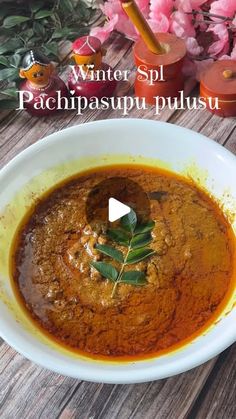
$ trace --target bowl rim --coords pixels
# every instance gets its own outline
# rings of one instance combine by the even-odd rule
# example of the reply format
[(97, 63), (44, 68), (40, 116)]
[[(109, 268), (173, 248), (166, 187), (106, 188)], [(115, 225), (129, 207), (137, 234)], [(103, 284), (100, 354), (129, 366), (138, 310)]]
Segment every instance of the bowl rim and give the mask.
[[(227, 327), (220, 339), (213, 339), (211, 343), (205, 346), (202, 351), (195, 351), (193, 361), (193, 356), (188, 354), (181, 362), (170, 361), (168, 371), (163, 371), (162, 366), (155, 366), (148, 362), (158, 358), (151, 358), (144, 362), (142, 367), (132, 372), (132, 377), (123, 371), (116, 369), (105, 369), (106, 363), (102, 363), (104, 369), (97, 368), (93, 360), (89, 360), (88, 364), (89, 368), (81, 370), (74, 365), (69, 368), (66, 364), (60, 365), (56, 365), (53, 361), (52, 357), (45, 355), (44, 351), (39, 348), (35, 348), (34, 344), (24, 344), (23, 340), (17, 341), (16, 336), (5, 327), (4, 323), (0, 318), (0, 334), (6, 342), (24, 356), (42, 367), (47, 368), (57, 373), (88, 381), (120, 384), (146, 382), (175, 375), (193, 368), (207, 361), (221, 352), (236, 341), (236, 332)], [(121, 123), (131, 127), (138, 124), (143, 127), (152, 125), (158, 128), (158, 125), (167, 128), (167, 126), (171, 127), (178, 134), (184, 131), (188, 133), (193, 141), (199, 141), (208, 145), (216, 149), (231, 164), (236, 168), (236, 157), (231, 152), (215, 141), (187, 128), (164, 122), (146, 119), (130, 118), (116, 118), (105, 120), (93, 121), (86, 123), (75, 125), (55, 132), (45, 137), (23, 150), (7, 163), (0, 171), (0, 181), (14, 165), (20, 161), (28, 158), (32, 153), (36, 153), (40, 150), (47, 148), (49, 143), (53, 145), (57, 143), (59, 138), (63, 139), (65, 132), (87, 131), (89, 126), (94, 130), (100, 126), (115, 129), (116, 125), (118, 129)], [(73, 358), (73, 363), (80, 361)], [(172, 141), (177, 141), (174, 137)]]
[[(150, 119), (128, 118), (109, 118), (111, 119), (90, 121), (84, 123), (71, 126), (62, 129), (54, 132), (41, 138), (18, 153), (7, 163), (0, 169), (0, 179), (1, 181), (1, 176), (5, 174), (9, 167), (16, 163), (23, 158), (25, 158), (29, 155), (34, 151), (36, 152), (48, 147), (47, 146), (49, 142), (52, 144), (57, 143), (58, 139), (64, 135), (64, 133), (76, 131), (78, 129), (83, 130), (83, 129), (87, 130), (87, 127), (97, 127), (105, 125), (109, 126), (115, 124), (119, 128), (121, 123), (122, 124), (132, 125), (133, 123), (143, 125), (157, 125), (162, 126), (163, 128), (168, 126), (180, 132), (187, 132), (196, 140), (198, 139), (204, 143), (214, 147), (216, 149), (222, 154), (226, 156), (234, 165), (236, 161), (236, 155), (235, 155), (221, 144), (214, 140), (205, 136), (203, 134), (182, 126), (173, 124), (168, 122), (154, 120)], [(173, 143), (177, 140), (173, 138)]]

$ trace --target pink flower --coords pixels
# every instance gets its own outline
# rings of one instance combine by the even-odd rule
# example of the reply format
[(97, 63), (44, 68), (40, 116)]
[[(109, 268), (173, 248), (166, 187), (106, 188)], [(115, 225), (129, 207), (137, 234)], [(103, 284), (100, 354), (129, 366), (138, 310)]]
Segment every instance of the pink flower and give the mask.
[(150, 4), (149, 0), (136, 0), (136, 2), (138, 6), (142, 12), (143, 13), (147, 16), (149, 12), (149, 2)]
[(236, 40), (235, 40), (233, 48), (230, 55), (223, 55), (218, 59), (223, 60), (227, 60), (225, 59), (232, 60), (236, 60)]
[[(219, 15), (221, 16), (232, 17), (235, 15), (236, 11), (236, 0), (216, 0), (211, 4), (210, 13)], [(216, 20), (217, 20), (217, 18), (213, 18)]]
[[(100, 7), (103, 12), (107, 17), (112, 18), (112, 17), (116, 12), (118, 15), (122, 14), (120, 15), (126, 16), (126, 14), (123, 10), (120, 0), (108, 0), (102, 5)], [(136, 2), (142, 13), (146, 16), (148, 15), (149, 9), (149, 0), (136, 0)]]
[(173, 10), (174, 4), (173, 0), (151, 0), (150, 3), (150, 15), (149, 13), (150, 19), (154, 20), (159, 17), (160, 14), (164, 14), (166, 17), (170, 18), (171, 13)]
[[(104, 3), (105, 4), (100, 6), (104, 14), (109, 19), (107, 23), (101, 28), (98, 27), (91, 30), (91, 34), (105, 40), (108, 38), (110, 33), (115, 29), (120, 32), (125, 34), (129, 38), (135, 40), (138, 38), (138, 34), (134, 26), (124, 11), (121, 5), (121, 0), (109, 0)], [(146, 18), (148, 17), (149, 9), (149, 0), (136, 0), (137, 3), (140, 9)]]
[(195, 18), (197, 22), (195, 22), (194, 26), (196, 30), (199, 30), (201, 32), (205, 32), (208, 27), (209, 26), (205, 23), (204, 19), (205, 19), (203, 14), (199, 13), (195, 15)]
[[(199, 79), (202, 70), (213, 62), (213, 59), (236, 59), (236, 38), (233, 47), (230, 41), (229, 33), (234, 34), (231, 27), (236, 27), (236, 0), (136, 0), (138, 6), (154, 32), (170, 32), (185, 40), (188, 53), (188, 57), (185, 61), (184, 69), (184, 73), (190, 75), (196, 74)], [(125, 36), (133, 40), (138, 39), (139, 35), (136, 29), (124, 11), (120, 0), (107, 0), (102, 2), (101, 8), (107, 20), (103, 27), (93, 28), (91, 34), (98, 37), (103, 43), (108, 38), (110, 33), (114, 30), (124, 33)], [(216, 15), (229, 17), (231, 21), (223, 22), (216, 17), (211, 16), (207, 19), (201, 12), (204, 10)], [(209, 59), (204, 60), (204, 56), (209, 56)], [(194, 60), (200, 56), (201, 61)], [(213, 20), (209, 26), (209, 19)], [(208, 20), (206, 24), (204, 20)]]
[(122, 11), (121, 2), (118, 0), (109, 0), (102, 5), (100, 5), (100, 7), (102, 11), (107, 17), (111, 19), (114, 14), (118, 14), (118, 15), (122, 13)]
[[(139, 34), (134, 26), (122, 8), (120, 0), (109, 0), (111, 2), (115, 1), (116, 2), (118, 1), (119, 3), (120, 10), (119, 19), (116, 26), (116, 30), (122, 33), (123, 33), (129, 38), (133, 40), (137, 40), (139, 36)], [(149, 8), (149, 0), (136, 0), (136, 2), (142, 13), (146, 18), (148, 18)]]
[(193, 8), (195, 10), (197, 10), (201, 7), (200, 6), (207, 2), (207, 0), (175, 0), (175, 8), (179, 10), (179, 11), (188, 12), (192, 12)]
[(169, 19), (170, 21), (170, 16), (173, 9), (173, 0), (151, 0), (150, 3), (150, 11), (149, 15), (150, 19), (148, 20), (151, 27), (154, 32), (168, 32), (170, 26)]
[(103, 27), (100, 26), (92, 28), (89, 35), (97, 37), (99, 40), (100, 38), (101, 43), (104, 43), (109, 37), (111, 33), (114, 29), (118, 22), (119, 17), (118, 14), (114, 14), (112, 19), (108, 20)]
[(203, 50), (203, 47), (199, 46), (197, 41), (196, 38), (190, 37), (186, 39), (186, 45), (188, 53), (192, 56), (196, 56), (200, 55)]
[(188, 37), (195, 37), (195, 30), (193, 25), (191, 21), (191, 16), (187, 15), (183, 12), (179, 11), (176, 11), (172, 14), (171, 19), (171, 23), (170, 28), (172, 32), (173, 32), (179, 37), (184, 39)]
[(168, 32), (169, 28), (169, 19), (162, 13), (159, 14), (159, 15), (154, 18), (156, 19), (149, 19), (148, 22), (150, 25), (153, 31), (157, 33), (158, 32)]
[(228, 52), (229, 48), (229, 36), (227, 28), (225, 24), (221, 23), (218, 24), (214, 25), (213, 25), (208, 28), (208, 31), (210, 31), (214, 33), (218, 39), (214, 42), (212, 43), (208, 49), (208, 53), (213, 57), (217, 57), (220, 54), (225, 54)]
[(235, 43), (231, 53), (231, 59), (236, 60), (236, 41)]

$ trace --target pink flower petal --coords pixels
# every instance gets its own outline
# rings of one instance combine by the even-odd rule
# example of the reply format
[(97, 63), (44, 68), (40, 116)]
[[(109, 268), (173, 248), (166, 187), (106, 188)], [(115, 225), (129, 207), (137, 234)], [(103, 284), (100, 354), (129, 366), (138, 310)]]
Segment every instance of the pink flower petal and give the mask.
[(222, 55), (220, 58), (220, 60), (226, 59), (231, 60), (236, 60), (236, 39), (234, 45), (234, 46), (232, 50), (230, 55)]
[(188, 37), (195, 37), (195, 30), (191, 21), (191, 16), (187, 15), (181, 11), (177, 11), (172, 14), (171, 19), (171, 24), (170, 29), (171, 27), (171, 32), (175, 33), (178, 37), (180, 37), (184, 39)]
[(236, 41), (233, 48), (233, 50), (231, 52), (231, 59), (236, 60)]
[(136, 2), (138, 6), (142, 12), (143, 13), (147, 16), (147, 15), (149, 11), (149, 0), (136, 0)]
[[(217, 1), (213, 1), (210, 8), (210, 13), (219, 15), (223, 16), (232, 17), (235, 15), (236, 11), (236, 0), (215, 0)], [(214, 20), (217, 20), (217, 18), (214, 18)]]
[(219, 39), (212, 43), (208, 49), (208, 53), (213, 57), (216, 57), (219, 53), (224, 54), (228, 52), (229, 46), (229, 34), (226, 25), (222, 23), (214, 25), (213, 25), (208, 28), (208, 31), (210, 31), (214, 33), (218, 38)]
[(207, 0), (175, 0), (175, 8), (180, 11), (187, 12), (192, 12), (193, 8), (195, 10), (197, 10), (201, 7), (200, 6), (207, 2)]
[(115, 14), (112, 19), (111, 19), (102, 27), (99, 26), (91, 29), (90, 34), (91, 35), (96, 37), (103, 43), (109, 38), (110, 34), (114, 29), (117, 24), (119, 18), (117, 14)]
[(148, 21), (151, 27), (154, 32), (168, 32), (169, 28), (169, 21), (167, 17), (163, 14), (161, 12), (158, 17), (156, 15), (155, 19), (151, 19)]
[(122, 13), (124, 13), (122, 8), (121, 3), (119, 0), (112, 0), (114, 1), (109, 0), (108, 1), (103, 4), (105, 5), (100, 5), (100, 7), (102, 11), (108, 18), (112, 18), (114, 14), (118, 14), (119, 15)]
[(196, 56), (200, 55), (200, 54), (203, 50), (203, 48), (202, 47), (198, 45), (196, 38), (190, 37), (186, 39), (186, 44), (187, 50), (192, 56)]
[(150, 18), (153, 22), (155, 19), (159, 19), (160, 14), (162, 14), (169, 18), (170, 18), (171, 13), (173, 10), (174, 4), (173, 0), (151, 0), (150, 3)]
[[(115, 14), (118, 16), (118, 20), (114, 28), (118, 31), (125, 34), (125, 36), (131, 39), (135, 40), (138, 38), (138, 34), (135, 28), (124, 11), (121, 5), (121, 0), (108, 0), (102, 5), (100, 7), (104, 14), (112, 21)], [(149, 10), (149, 0), (136, 0), (139, 7), (142, 12), (147, 19)]]

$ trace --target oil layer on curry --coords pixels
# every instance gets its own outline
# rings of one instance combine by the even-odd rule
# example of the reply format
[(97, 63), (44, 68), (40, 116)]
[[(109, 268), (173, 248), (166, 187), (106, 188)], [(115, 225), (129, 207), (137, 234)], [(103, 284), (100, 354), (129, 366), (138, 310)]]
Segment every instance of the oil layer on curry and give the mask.
[[(155, 356), (180, 347), (202, 332), (215, 321), (231, 294), (234, 286), (233, 271), (234, 247), (234, 235), (228, 222), (214, 201), (194, 184), (181, 177), (167, 171), (141, 166), (129, 166), (122, 165), (102, 168), (82, 173), (49, 191), (27, 214), (17, 232), (11, 255), (12, 279), (17, 296), (37, 325), (58, 342), (65, 346), (88, 356), (103, 359), (136, 359)], [(97, 244), (112, 244), (106, 233), (109, 224), (101, 217), (101, 223), (89, 223), (86, 211), (86, 200), (92, 189), (100, 182), (112, 177), (127, 178), (139, 185), (150, 198), (150, 217), (155, 223), (152, 233), (151, 247), (155, 252), (151, 257), (137, 263), (135, 269), (145, 273), (146, 283), (142, 287), (121, 283), (112, 298), (113, 283), (102, 276), (90, 263), (96, 261), (105, 261), (109, 260), (95, 248)], [(103, 208), (103, 194), (101, 190), (97, 196), (98, 212)], [(124, 250), (121, 244), (119, 250)]]

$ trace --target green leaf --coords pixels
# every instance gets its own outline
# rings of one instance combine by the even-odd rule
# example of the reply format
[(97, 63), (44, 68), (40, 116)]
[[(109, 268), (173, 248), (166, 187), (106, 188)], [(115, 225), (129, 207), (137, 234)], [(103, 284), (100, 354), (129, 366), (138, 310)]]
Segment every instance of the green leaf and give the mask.
[(137, 217), (135, 212), (132, 208), (131, 211), (126, 215), (121, 218), (120, 223), (122, 227), (126, 230), (130, 232), (134, 232), (137, 222)]
[(10, 57), (9, 61), (11, 66), (12, 66), (16, 68), (18, 68), (21, 61), (21, 55), (17, 53), (16, 53), (11, 57)]
[(96, 250), (97, 250), (106, 255), (121, 263), (123, 263), (124, 260), (122, 252), (118, 250), (111, 246), (98, 244), (95, 246)]
[(18, 108), (19, 104), (18, 101), (10, 99), (1, 99), (0, 102), (0, 109), (7, 110), (11, 109), (15, 109)]
[(47, 10), (41, 10), (37, 12), (34, 17), (36, 18), (34, 19), (42, 19), (46, 17), (52, 16), (53, 15), (53, 11)]
[(69, 34), (68, 34), (66, 38), (67, 40), (71, 40), (73, 41), (77, 35), (77, 37), (79, 36), (83, 36), (88, 34), (88, 27), (83, 27), (85, 28), (80, 28), (77, 30), (71, 30)]
[(27, 47), (23, 47), (18, 49), (17, 48), (17, 53), (19, 53), (22, 57), (23, 55), (21, 54), (23, 54), (29, 50), (29, 48)]
[(33, 30), (36, 35), (42, 38), (44, 38), (45, 34), (45, 27), (38, 22), (36, 20), (33, 25)]
[(3, 26), (6, 28), (9, 28), (14, 27), (23, 23), (30, 20), (30, 18), (25, 16), (9, 16), (5, 18), (3, 22)]
[(137, 226), (135, 230), (135, 234), (145, 233), (150, 231), (154, 228), (155, 224), (155, 222), (151, 220), (143, 224)]
[(141, 261), (149, 257), (155, 253), (155, 251), (149, 248), (140, 248), (130, 252), (127, 258), (126, 263), (127, 264), (133, 264)]
[(5, 28), (2, 26), (0, 26), (0, 36), (1, 36), (5, 37), (1, 39), (7, 39), (12, 36), (13, 36), (12, 29)]
[(35, 34), (34, 33), (33, 29), (31, 28), (27, 29), (25, 31), (21, 32), (21, 36), (23, 40), (24, 39), (26, 41), (27, 41), (33, 37), (34, 37)]
[(119, 282), (128, 284), (133, 285), (137, 285), (141, 286), (146, 284), (147, 283), (145, 275), (145, 273), (140, 271), (130, 271), (123, 273), (123, 274), (120, 281)]
[(57, 42), (52, 42), (49, 44), (47, 44), (43, 46), (44, 52), (48, 55), (52, 55), (56, 57), (57, 57), (58, 53), (58, 46)]
[(19, 77), (18, 70), (14, 68), (7, 68), (0, 70), (0, 81), (7, 80), (12, 81)]
[(102, 276), (115, 282), (118, 276), (118, 272), (115, 267), (114, 267), (110, 264), (103, 262), (91, 262), (91, 266), (93, 266)]
[(117, 243), (122, 245), (124, 246), (128, 246), (129, 244), (129, 235), (124, 231), (120, 229), (111, 229), (107, 230), (107, 236), (111, 239)]
[(146, 232), (148, 233), (139, 234), (135, 235), (132, 239), (130, 244), (132, 249), (143, 247), (150, 243), (152, 241), (152, 237), (150, 232)]
[(76, 15), (85, 22), (88, 22), (91, 16), (91, 8), (87, 8), (89, 7), (83, 2), (80, 2), (76, 9)]
[(70, 0), (61, 0), (60, 3), (60, 7), (64, 12), (68, 12), (73, 13), (74, 9), (73, 4)]
[[(52, 35), (52, 39), (60, 39), (67, 36), (72, 33), (74, 34), (75, 32), (74, 30), (73, 33), (69, 27), (65, 27), (61, 29), (56, 29)], [(77, 32), (78, 34), (78, 31)]]
[(9, 62), (7, 58), (5, 56), (1, 55), (0, 58), (0, 64), (5, 66), (8, 67), (9, 66)]
[(31, 2), (30, 7), (32, 12), (34, 13), (41, 9), (43, 7), (44, 3), (44, 1), (37, 1), (33, 0), (35, 1)]
[(17, 89), (13, 88), (7, 88), (9, 89), (1, 90), (0, 94), (1, 92), (1, 95), (4, 95), (10, 98), (12, 98), (17, 99), (18, 97)]
[(7, 41), (0, 46), (0, 54), (5, 54), (3, 53), (15, 51), (19, 48), (23, 46), (23, 42), (19, 39), (12, 39)]

